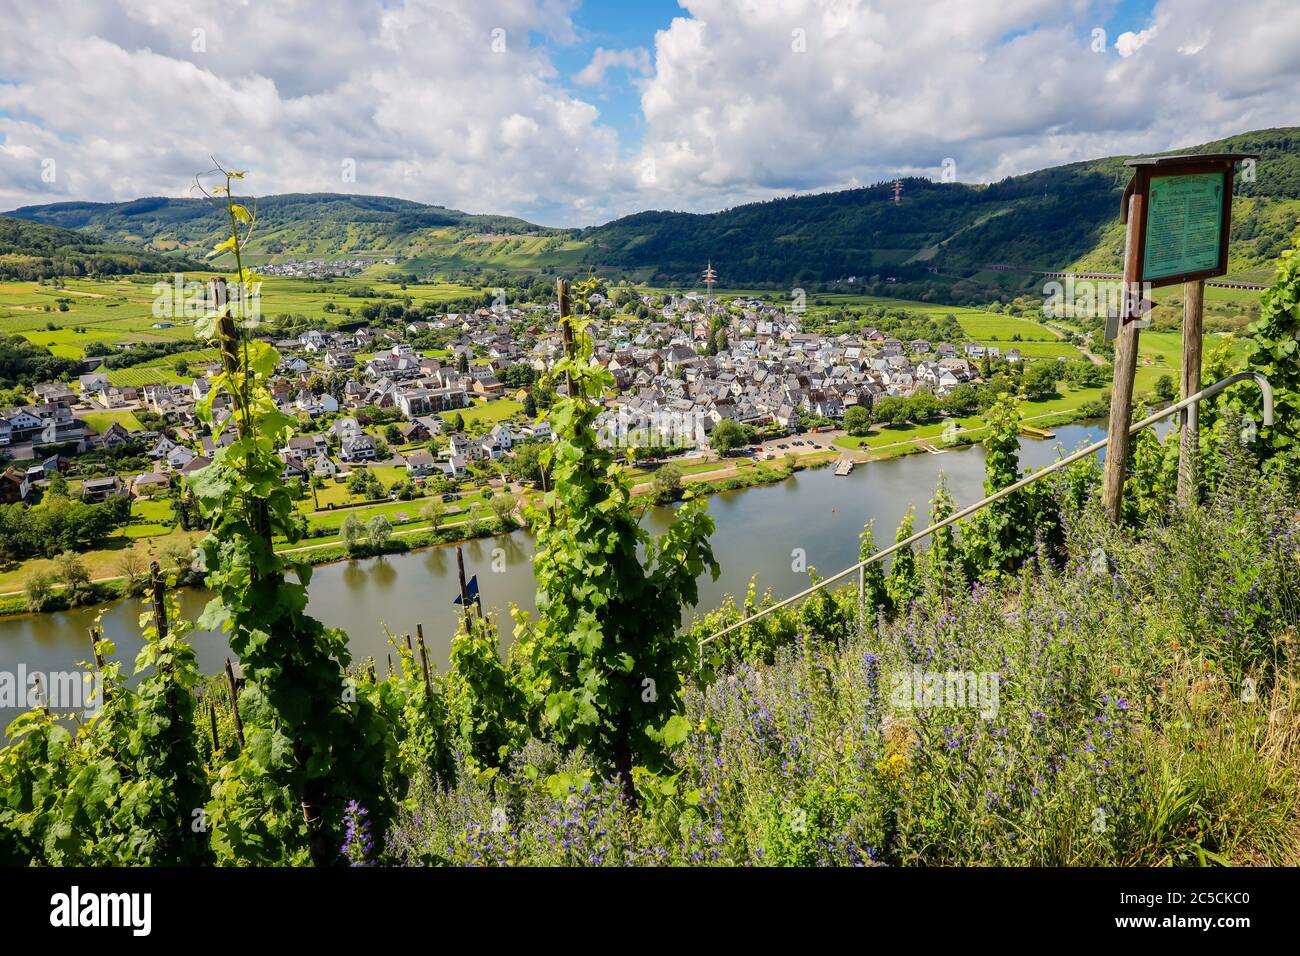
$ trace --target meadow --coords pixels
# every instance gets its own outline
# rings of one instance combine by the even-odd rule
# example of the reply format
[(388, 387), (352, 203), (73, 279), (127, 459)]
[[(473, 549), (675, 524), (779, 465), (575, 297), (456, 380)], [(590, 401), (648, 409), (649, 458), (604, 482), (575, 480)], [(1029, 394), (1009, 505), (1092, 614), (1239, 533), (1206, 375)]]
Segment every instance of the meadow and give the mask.
[[(155, 282), (171, 283), (171, 277), (137, 276), (111, 279), (65, 279), (58, 285), (29, 282), (0, 282), (0, 331), (17, 333), (63, 357), (83, 358), (86, 343), (99, 342), (111, 345), (151, 342), (185, 341), (193, 338), (192, 322), (184, 318), (160, 318), (153, 315)], [(343, 309), (353, 310), (384, 295), (411, 299), (413, 303), (444, 302), (475, 293), (474, 287), (452, 283), (402, 286), (389, 280), (360, 278), (306, 279), (265, 277), (260, 293), (263, 318), (285, 315), (303, 316), (329, 327), (346, 318)], [(139, 367), (115, 371), (116, 384), (133, 385), (178, 380), (169, 372), (177, 356), (168, 356)], [(206, 361), (213, 352), (196, 349), (179, 355), (190, 361)], [(209, 276), (195, 273), (185, 278), (202, 281)]]
[[(932, 574), (910, 610), (894, 619), (858, 618), (856, 587), (782, 611), (733, 633), (705, 655), (717, 669), (689, 684), (669, 767), (644, 779), (639, 808), (628, 808), (613, 777), (594, 769), (589, 755), (532, 739), (498, 769), (483, 774), (459, 748), (449, 772), (416, 780), (378, 857), (349, 841), (343, 851), (355, 862), (478, 866), (761, 865), (1115, 866), (1295, 865), (1300, 772), (1300, 684), (1293, 663), (1300, 560), (1285, 492), (1250, 481), (1223, 486), (1206, 507), (1139, 530), (1115, 529), (1092, 506), (1074, 507), (1064, 484), (1066, 556), (1058, 562), (1042, 553), (1017, 577), (945, 593)], [(730, 602), (694, 621), (691, 636), (701, 640), (740, 618), (740, 606)], [(762, 607), (772, 599), (749, 593), (745, 608)], [(1100, 546), (1109, 560), (1099, 571), (1094, 555)]]

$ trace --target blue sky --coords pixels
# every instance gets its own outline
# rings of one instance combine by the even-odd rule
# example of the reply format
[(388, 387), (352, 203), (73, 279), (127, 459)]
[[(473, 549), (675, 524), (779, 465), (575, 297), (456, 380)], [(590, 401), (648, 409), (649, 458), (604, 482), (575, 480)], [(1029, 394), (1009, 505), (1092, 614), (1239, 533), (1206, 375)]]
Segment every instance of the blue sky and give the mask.
[[(594, 101), (600, 110), (602, 121), (617, 130), (625, 150), (632, 153), (639, 147), (644, 127), (641, 114), (640, 91), (635, 82), (639, 73), (625, 69), (610, 69), (606, 82), (596, 89), (572, 83), (571, 78), (587, 66), (597, 48), (624, 50), (644, 47), (653, 58), (655, 32), (668, 27), (674, 17), (691, 15), (675, 0), (584, 0), (572, 14), (579, 41), (572, 43), (552, 43), (541, 37), (535, 38), (547, 51), (571, 90)], [(1110, 15), (1087, 17), (1078, 24), (1080, 36), (1090, 40), (1093, 27), (1100, 26), (1112, 40), (1127, 31), (1138, 32), (1148, 25), (1157, 0), (1121, 0), (1108, 5)], [(1031, 30), (1037, 25), (1031, 21), (1015, 33)]]
[[(587, 66), (596, 48), (615, 49), (645, 48), (652, 55), (656, 31), (667, 28), (673, 17), (685, 14), (676, 0), (636, 0), (629, 2), (614, 0), (590, 0), (578, 8), (574, 18), (578, 29), (580, 42), (566, 46), (558, 46), (551, 52), (557, 67), (566, 78), (570, 78)], [(596, 91), (568, 84), (574, 91), (595, 100), (605, 122), (617, 129), (625, 146), (631, 148), (639, 144), (643, 126), (640, 114), (640, 93), (632, 81), (636, 75), (626, 70), (613, 70), (608, 75), (606, 85)]]

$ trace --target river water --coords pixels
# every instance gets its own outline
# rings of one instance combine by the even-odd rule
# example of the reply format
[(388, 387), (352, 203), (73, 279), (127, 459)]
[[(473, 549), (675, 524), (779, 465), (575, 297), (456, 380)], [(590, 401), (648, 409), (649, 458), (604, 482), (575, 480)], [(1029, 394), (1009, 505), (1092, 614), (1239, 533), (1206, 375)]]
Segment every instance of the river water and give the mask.
[[(727, 593), (742, 597), (751, 576), (780, 598), (808, 585), (808, 574), (793, 571), (798, 548), (823, 576), (857, 561), (858, 535), (865, 521), (874, 519), (877, 543), (891, 542), (897, 525), (909, 505), (917, 508), (917, 528), (924, 527), (928, 502), (941, 472), (945, 475), (959, 507), (982, 496), (984, 449), (973, 446), (935, 454), (923, 453), (858, 465), (849, 476), (835, 477), (830, 468), (801, 472), (781, 483), (712, 495), (708, 507), (717, 527), (711, 542), (722, 572), (717, 581), (700, 580), (700, 611), (716, 607)], [(451, 604), (458, 592), (454, 545), (317, 567), (311, 581), (309, 611), (325, 623), (348, 631), (354, 659), (375, 658), (382, 672), (389, 649), (386, 629), (397, 635), (412, 633), (420, 622), (434, 662), (444, 668), (459, 609)], [(88, 631), (96, 616), (129, 671), (142, 642), (138, 620), (144, 605), (136, 600), (106, 606), (0, 619), (0, 672), (15, 673), (21, 663), (29, 673), (67, 670), (90, 655)], [(508, 612), (512, 603), (532, 612), (535, 587), (531, 569), (533, 537), (524, 530), (463, 544), (466, 574), (478, 576), (485, 611), (499, 614), (505, 641), (513, 634)], [(1054, 441), (1021, 440), (1021, 467), (1039, 467), (1104, 436), (1104, 426), (1096, 423), (1061, 426)], [(201, 670), (217, 674), (230, 651), (222, 636), (198, 632), (193, 637)], [(193, 620), (200, 613), (209, 595), (194, 587), (181, 593), (182, 612)], [(643, 525), (655, 535), (671, 522), (672, 508), (658, 508), (647, 514)], [(0, 705), (0, 731), (19, 711)]]

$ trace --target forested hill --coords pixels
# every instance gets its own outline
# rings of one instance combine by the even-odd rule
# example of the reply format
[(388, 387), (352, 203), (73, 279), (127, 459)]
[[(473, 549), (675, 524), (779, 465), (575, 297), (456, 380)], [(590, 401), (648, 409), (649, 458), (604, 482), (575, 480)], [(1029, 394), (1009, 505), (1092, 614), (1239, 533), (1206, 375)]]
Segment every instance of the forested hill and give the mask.
[(0, 277), (31, 280), (59, 276), (86, 276), (108, 274), (171, 272), (179, 269), (200, 268), (199, 263), (166, 256), (123, 245), (113, 245), (86, 233), (0, 215)]
[[(581, 233), (589, 262), (632, 270), (653, 269), (662, 276), (680, 278), (695, 276), (710, 258), (726, 284), (791, 281), (833, 281), (850, 276), (894, 275), (901, 281), (931, 275), (969, 276), (994, 263), (1052, 270), (1072, 265), (1118, 272), (1124, 239), (1118, 225), (1119, 198), (1130, 175), (1122, 156), (1050, 168), (983, 186), (905, 178), (900, 204), (894, 204), (891, 185), (771, 200), (704, 215), (666, 212), (642, 212)], [(1279, 254), (1300, 210), (1300, 129), (1290, 128), (1245, 134), (1177, 152), (1259, 152), (1254, 183), (1238, 181), (1234, 229), (1234, 266), (1244, 270), (1260, 267)]]
[[(889, 185), (776, 199), (709, 214), (644, 212), (586, 229), (550, 229), (510, 217), (477, 215), (395, 198), (333, 194), (297, 194), (262, 197), (257, 203), (259, 226), (249, 251), (254, 262), (309, 257), (395, 258), (404, 272), (466, 275), (487, 270), (586, 271), (673, 284), (696, 284), (705, 262), (711, 259), (726, 286), (839, 283), (853, 276), (870, 287), (893, 281), (913, 294), (975, 299), (1036, 281), (1030, 274), (988, 269), (991, 264), (1050, 271), (1069, 267), (1118, 272), (1123, 242), (1117, 214), (1123, 187), (1130, 174), (1120, 156), (1045, 169), (982, 186), (907, 178), (898, 204)], [(1262, 279), (1300, 217), (1300, 128), (1250, 132), (1177, 152), (1247, 152), (1260, 154), (1253, 183), (1238, 175), (1231, 268), (1234, 274)], [(153, 253), (202, 255), (224, 236), (224, 216), (204, 199), (148, 198), (125, 203), (62, 203), (14, 210), (14, 217), (86, 231), (101, 240), (131, 244)]]
[[(437, 233), (480, 234), (546, 233), (543, 228), (512, 217), (468, 214), (459, 211), (391, 197), (323, 193), (278, 195), (242, 200), (251, 208), (256, 207), (258, 225), (249, 251), (257, 258), (360, 255), (407, 258), (418, 252), (421, 241)], [(62, 227), (83, 230), (105, 240), (136, 244), (153, 251), (206, 255), (229, 232), (225, 211), (217, 204), (206, 199), (150, 197), (123, 203), (72, 202), (19, 208), (9, 215)]]

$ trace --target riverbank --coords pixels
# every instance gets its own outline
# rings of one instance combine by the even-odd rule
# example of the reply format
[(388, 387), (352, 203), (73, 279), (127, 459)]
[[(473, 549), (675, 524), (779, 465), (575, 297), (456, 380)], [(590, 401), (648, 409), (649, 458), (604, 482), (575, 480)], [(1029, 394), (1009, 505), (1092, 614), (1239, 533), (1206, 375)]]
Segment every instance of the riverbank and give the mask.
[[(295, 559), (314, 566), (385, 555), (404, 554), (442, 545), (462, 543), (509, 533), (520, 527), (518, 520), (506, 521), (471, 514), (468, 518), (442, 523), (435, 529), (427, 519), (418, 519), (405, 526), (397, 525), (387, 540), (380, 544), (350, 551), (337, 535), (325, 541), (287, 544), (276, 547), (277, 553), (294, 555)], [(716, 467), (683, 475), (683, 481), (696, 495), (707, 495), (776, 483), (805, 468), (825, 466), (834, 456), (833, 452), (820, 451), (797, 457), (794, 467), (766, 467), (762, 463), (745, 458), (715, 460)], [(139, 593), (125, 574), (93, 578), (72, 601), (66, 597), (67, 587), (55, 585), (51, 598), (39, 609), (30, 608), (25, 590), (0, 593), (0, 619), (31, 614), (56, 612), (114, 602)], [(647, 496), (651, 490), (651, 481), (633, 485), (633, 496)], [(522, 497), (526, 500), (535, 497), (539, 492), (525, 491)]]
[[(862, 525), (872, 520), (879, 541), (891, 537), (907, 510), (922, 516), (942, 473), (959, 507), (977, 501), (984, 493), (984, 448), (971, 445), (939, 454), (901, 454), (857, 467), (848, 476), (836, 477), (830, 467), (800, 469), (792, 477), (734, 491), (711, 491), (725, 480), (709, 474), (708, 511), (716, 526), (710, 541), (722, 572), (716, 580), (706, 573), (699, 578), (699, 615), (724, 605), (728, 596), (740, 601), (751, 587), (778, 600), (807, 588), (809, 568), (830, 574), (857, 561)], [(374, 659), (382, 671), (393, 635), (415, 634), (416, 624), (423, 625), (431, 667), (446, 668), (459, 619), (456, 546), (410, 547), (424, 538), (415, 536), (405, 553), (342, 561), (339, 552), (319, 554), (307, 611), (323, 623), (346, 633), (353, 660)], [(53, 613), (25, 614), (0, 620), (0, 671), (25, 665), (29, 671), (65, 671), (88, 656), (88, 627), (97, 626), (116, 646), (119, 659), (132, 661), (143, 643), (138, 620), (144, 603), (133, 599)], [(461, 545), (466, 578), (477, 577), (485, 613), (497, 619), (503, 647), (513, 639), (512, 608), (534, 615), (536, 588), (532, 563), (537, 541), (527, 528), (467, 541)], [(1056, 441), (1020, 440), (1021, 467), (1034, 469), (1053, 462), (1061, 452), (1092, 443), (1105, 434), (1101, 423), (1058, 427)], [(196, 630), (190, 638), (203, 673), (220, 673), (231, 650), (223, 634)], [(193, 621), (200, 616), (212, 594), (199, 585), (176, 590), (179, 617)], [(665, 532), (676, 515), (676, 507), (649, 506), (640, 523), (652, 536)], [(0, 707), (0, 727), (17, 715)], [(781, 459), (762, 463), (774, 471)]]
[[(684, 470), (681, 482), (699, 496), (781, 483), (799, 470), (823, 466), (846, 455), (860, 462), (882, 461), (922, 453), (937, 454), (976, 443), (988, 428), (980, 418), (957, 419), (958, 428), (946, 434), (944, 422), (877, 429), (862, 439), (839, 431), (773, 440), (761, 446), (776, 457), (766, 460), (743, 457), (697, 461)], [(390, 537), (379, 547), (360, 553), (349, 553), (337, 534), (320, 541), (304, 540), (276, 548), (314, 566), (330, 564), (366, 557), (407, 553), (509, 533), (518, 525), (502, 527), (499, 521), (471, 511), (470, 516), (433, 528), (427, 518), (396, 524)], [(38, 612), (30, 609), (23, 589), (0, 593), (0, 618), (105, 604), (129, 596), (126, 575), (107, 575), (94, 578), (86, 595), (74, 604), (57, 600)], [(1025, 402), (1027, 410), (1043, 406), (1046, 410), (1025, 416), (1024, 422), (1055, 427), (1086, 421), (1079, 395), (1037, 402)], [(651, 492), (652, 480), (635, 481), (632, 494), (643, 497)], [(791, 444), (794, 440), (824, 442), (813, 446), (815, 451), (796, 450)], [(778, 464), (784, 457), (780, 451), (796, 455), (794, 469)], [(419, 507), (419, 499), (404, 504), (413, 509)], [(538, 493), (526, 490), (522, 497), (528, 499)], [(56, 586), (56, 596), (65, 589)]]

